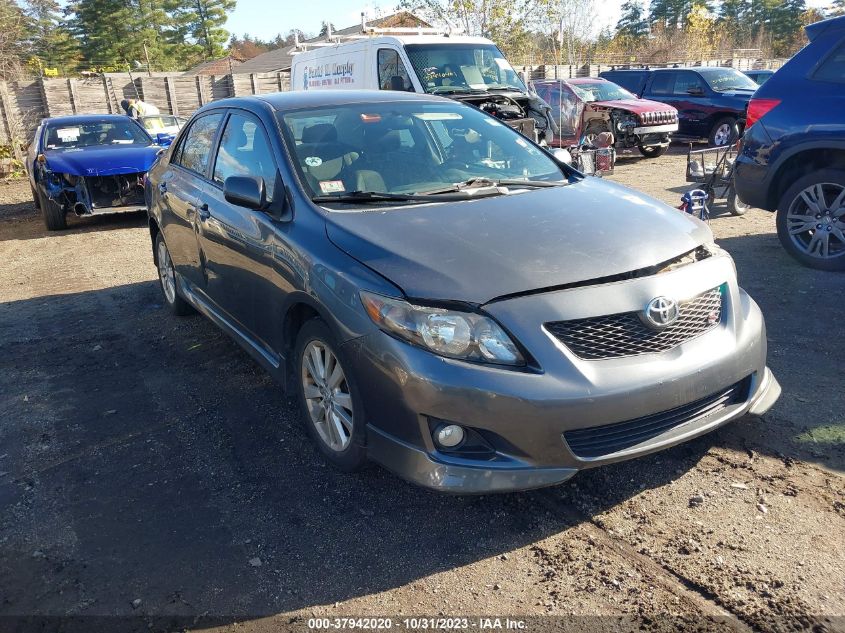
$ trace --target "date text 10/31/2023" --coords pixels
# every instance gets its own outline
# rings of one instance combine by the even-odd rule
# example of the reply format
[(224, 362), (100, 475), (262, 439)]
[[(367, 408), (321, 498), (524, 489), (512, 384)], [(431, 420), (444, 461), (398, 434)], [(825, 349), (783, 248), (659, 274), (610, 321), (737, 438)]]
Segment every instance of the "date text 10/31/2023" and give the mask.
[(420, 630), (526, 630), (525, 621), (517, 619), (492, 617), (471, 618), (461, 617), (450, 618), (446, 617), (408, 617), (395, 620), (391, 618), (379, 617), (342, 617), (338, 618), (308, 618), (306, 627), (311, 630), (335, 630), (340, 629), (357, 630), (389, 630), (393, 629)]

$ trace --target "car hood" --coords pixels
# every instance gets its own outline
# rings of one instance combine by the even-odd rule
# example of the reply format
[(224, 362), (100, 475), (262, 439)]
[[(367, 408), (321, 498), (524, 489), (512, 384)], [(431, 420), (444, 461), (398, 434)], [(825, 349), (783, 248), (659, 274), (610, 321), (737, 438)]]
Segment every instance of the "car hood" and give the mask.
[(635, 100), (629, 99), (621, 100), (608, 100), (592, 102), (592, 104), (613, 108), (626, 110), (638, 114), (648, 112), (670, 112), (675, 113), (676, 109), (669, 105), (660, 102), (644, 99), (639, 99)]
[(592, 280), (637, 270), (673, 259), (713, 239), (707, 225), (660, 202), (622, 186), (588, 177), (576, 184), (476, 200), (353, 212), (332, 212), (327, 214), (327, 237), (342, 250), (397, 285), (409, 298), (460, 301), (481, 305), (499, 297)]
[(51, 171), (78, 176), (106, 176), (126, 173), (147, 172), (155, 159), (161, 147), (153, 145), (149, 146), (115, 146), (98, 146), (74, 149), (60, 150), (48, 150), (44, 152), (48, 167)]

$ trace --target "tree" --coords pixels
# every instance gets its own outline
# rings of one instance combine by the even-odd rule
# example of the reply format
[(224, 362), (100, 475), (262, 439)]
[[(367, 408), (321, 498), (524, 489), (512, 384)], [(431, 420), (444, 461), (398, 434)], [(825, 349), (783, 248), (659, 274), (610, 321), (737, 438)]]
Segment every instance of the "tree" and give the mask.
[(830, 6), (828, 7), (826, 12), (829, 17), (833, 17), (843, 15), (845, 15), (845, 0), (834, 0)]
[(322, 21), (321, 28), (319, 33), (319, 37), (326, 37), (331, 29), (332, 34), (337, 30), (333, 23), (326, 21)]
[(23, 11), (14, 0), (0, 0), (0, 46), (0, 80), (16, 78), (22, 74), (23, 62), (26, 51), (24, 41), (27, 31), (27, 20)]
[(639, 2), (635, 0), (628, 0), (622, 4), (621, 9), (622, 14), (616, 25), (616, 35), (622, 37), (634, 40), (638, 40), (648, 35), (648, 22), (645, 18), (643, 5)]
[(187, 42), (191, 45), (199, 57), (206, 60), (224, 55), (228, 34), (224, 27), (229, 12), (233, 11), (236, 5), (236, 0), (168, 0), (167, 8), (172, 21), (169, 38), (172, 43)]
[(561, 54), (560, 58), (570, 65), (583, 64), (583, 54), (596, 16), (594, 0), (551, 0), (548, 4), (549, 18), (556, 27)]
[(27, 0), (24, 4), (24, 12), (28, 19), (28, 34), (27, 43), (31, 64), (39, 68), (58, 68), (66, 71), (75, 68), (79, 52), (76, 44), (61, 18), (61, 9), (57, 0)]

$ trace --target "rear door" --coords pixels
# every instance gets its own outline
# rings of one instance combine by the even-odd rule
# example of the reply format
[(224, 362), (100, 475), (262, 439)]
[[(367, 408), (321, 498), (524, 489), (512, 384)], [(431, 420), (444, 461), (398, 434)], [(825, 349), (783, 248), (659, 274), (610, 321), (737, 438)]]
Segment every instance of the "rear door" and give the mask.
[(678, 110), (679, 120), (679, 134), (698, 137), (707, 135), (708, 131), (707, 126), (709, 111), (708, 106), (707, 87), (699, 75), (691, 70), (680, 70), (655, 72), (646, 97), (674, 106)]
[[(268, 203), (283, 195), (283, 188), (278, 185), (278, 171), (265, 128), (257, 117), (243, 110), (232, 110), (228, 115), (211, 168), (211, 180), (200, 195), (198, 232), (208, 295), (220, 312), (235, 326), (266, 351), (273, 345), (272, 333), (263, 327), (262, 315), (271, 313), (266, 304), (278, 300), (279, 291), (274, 288), (273, 254), (275, 241), (275, 220), (267, 213), (234, 205), (225, 200), (223, 189), (226, 178), (233, 176), (260, 177), (264, 180)], [(272, 327), (278, 328), (278, 322), (273, 322)]]
[(202, 274), (199, 248), (197, 238), (197, 204), (207, 178), (211, 152), (223, 118), (223, 111), (215, 111), (198, 117), (192, 121), (186, 133), (181, 136), (157, 185), (163, 211), (161, 228), (175, 266), (180, 275), (191, 284), (193, 290), (203, 291), (205, 287), (204, 278)]

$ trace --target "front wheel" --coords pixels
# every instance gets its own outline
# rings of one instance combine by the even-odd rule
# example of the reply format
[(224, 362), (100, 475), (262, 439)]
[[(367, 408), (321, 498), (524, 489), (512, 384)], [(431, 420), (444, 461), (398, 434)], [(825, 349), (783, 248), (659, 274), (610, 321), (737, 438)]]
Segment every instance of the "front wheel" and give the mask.
[(41, 211), (45, 225), (48, 231), (63, 230), (67, 228), (66, 214), (62, 205), (46, 196), (39, 190), (36, 197), (38, 202), (37, 206)]
[(360, 469), (367, 462), (365, 444), (366, 434), (363, 407), (353, 378), (339, 353), (339, 345), (325, 322), (320, 319), (312, 319), (303, 325), (297, 337), (295, 357), (296, 361), (298, 394), (303, 422), (309, 435), (322, 455), (339, 470), (350, 472)]
[(649, 158), (654, 158), (659, 157), (663, 155), (667, 152), (669, 147), (668, 145), (654, 146), (648, 146), (638, 145), (638, 150), (644, 157)]
[(798, 261), (811, 268), (830, 271), (845, 271), (845, 171), (837, 169), (822, 169), (797, 180), (783, 195), (778, 206), (776, 223), (778, 236), (785, 250)]
[(735, 141), (738, 137), (738, 128), (736, 120), (731, 117), (724, 117), (716, 121), (711, 129), (709, 137), (709, 142), (711, 146), (721, 147), (729, 145)]

